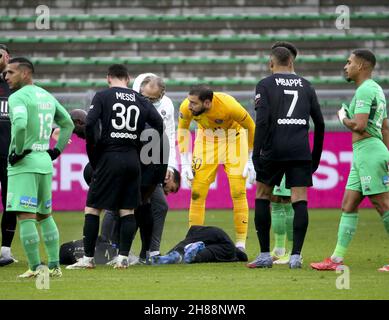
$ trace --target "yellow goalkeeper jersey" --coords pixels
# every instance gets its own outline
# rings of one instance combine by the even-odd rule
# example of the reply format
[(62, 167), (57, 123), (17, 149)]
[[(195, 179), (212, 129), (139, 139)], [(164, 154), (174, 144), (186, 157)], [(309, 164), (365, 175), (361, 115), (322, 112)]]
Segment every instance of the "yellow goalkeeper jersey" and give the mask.
[(212, 102), (211, 108), (205, 112), (198, 116), (194, 116), (188, 107), (190, 102), (187, 98), (180, 104), (180, 110), (178, 128), (178, 144), (180, 153), (185, 152), (188, 147), (180, 131), (180, 130), (184, 129), (188, 130), (192, 119), (196, 121), (198, 125), (198, 136), (203, 135), (206, 137), (208, 129), (215, 131), (219, 129), (225, 130), (234, 129), (238, 131), (243, 128), (248, 130), (248, 149), (252, 150), (253, 148), (255, 125), (253, 120), (244, 107), (233, 97), (227, 94), (219, 92), (214, 92)]

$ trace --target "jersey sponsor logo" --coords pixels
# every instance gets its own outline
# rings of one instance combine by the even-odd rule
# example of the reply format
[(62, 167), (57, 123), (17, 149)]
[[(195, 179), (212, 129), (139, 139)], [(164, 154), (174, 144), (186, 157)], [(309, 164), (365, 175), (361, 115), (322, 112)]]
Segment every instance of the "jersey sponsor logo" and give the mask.
[(288, 119), (284, 118), (282, 119), (278, 119), (277, 122), (278, 124), (283, 125), (306, 125), (307, 121), (304, 119), (292, 119), (294, 118)]
[(21, 196), (20, 199), (20, 205), (26, 208), (37, 208), (37, 198), (26, 196)]
[(291, 79), (279, 78), (275, 78), (276, 85), (279, 86), (298, 86), (303, 87), (303, 85), (301, 79)]
[(113, 138), (118, 138), (133, 139), (137, 139), (137, 135), (135, 134), (123, 133), (115, 132), (111, 132), (110, 137)]
[(40, 103), (38, 104), (38, 108), (42, 110), (49, 110), (53, 108), (54, 107), (52, 103), (50, 102), (43, 102), (45, 103)]
[(34, 143), (31, 148), (34, 151), (45, 151), (49, 149), (49, 144), (42, 144)]

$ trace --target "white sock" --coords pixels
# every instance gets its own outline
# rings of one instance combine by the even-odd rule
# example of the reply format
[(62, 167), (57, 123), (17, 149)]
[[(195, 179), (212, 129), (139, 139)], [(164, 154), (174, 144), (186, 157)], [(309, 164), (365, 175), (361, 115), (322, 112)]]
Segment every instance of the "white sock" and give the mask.
[(343, 262), (343, 258), (334, 256), (331, 256), (331, 260), (335, 263), (339, 263)]
[(11, 248), (9, 247), (2, 246), (1, 249), (1, 256), (5, 258), (10, 258), (11, 256)]
[(128, 260), (128, 257), (123, 255), (118, 255), (118, 261)]
[(278, 256), (280, 257), (281, 256), (285, 255), (285, 250), (286, 252), (285, 248), (283, 248), (275, 247), (274, 249), (274, 253)]
[(94, 258), (95, 257), (90, 257), (84, 256), (84, 259), (88, 261), (88, 262), (92, 262)]
[(245, 248), (245, 242), (243, 241), (237, 241), (235, 245), (235, 247), (240, 248), (246, 249)]
[(160, 254), (160, 251), (150, 251), (150, 257), (152, 257)]

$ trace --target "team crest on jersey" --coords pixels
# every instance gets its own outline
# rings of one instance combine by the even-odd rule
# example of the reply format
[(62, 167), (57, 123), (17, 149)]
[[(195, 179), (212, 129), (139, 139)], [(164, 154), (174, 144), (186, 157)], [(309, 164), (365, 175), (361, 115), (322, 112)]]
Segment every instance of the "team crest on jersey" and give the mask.
[(183, 119), (184, 119), (184, 116), (182, 112), (180, 112), (179, 115), (180, 118)]
[(219, 124), (223, 123), (223, 120), (221, 119), (217, 119), (216, 118), (215, 123)]
[(162, 116), (165, 116), (166, 115), (166, 111), (164, 110), (161, 111)]
[(257, 93), (254, 99), (256, 104), (259, 102), (261, 96), (259, 92), (258, 95)]
[(90, 109), (93, 109), (94, 107), (94, 105), (92, 105), (91, 104)]

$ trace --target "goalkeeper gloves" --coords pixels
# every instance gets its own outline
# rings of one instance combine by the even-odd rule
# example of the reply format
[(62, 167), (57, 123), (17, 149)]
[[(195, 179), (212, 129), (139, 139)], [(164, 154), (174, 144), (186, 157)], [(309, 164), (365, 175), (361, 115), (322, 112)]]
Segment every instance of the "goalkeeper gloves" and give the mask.
[(8, 159), (11, 166), (15, 165), (18, 161), (24, 158), (27, 154), (31, 153), (32, 150), (28, 149), (26, 150), (24, 150), (22, 154), (18, 155), (19, 154), (16, 154), (15, 150), (12, 151), (9, 156)]
[(256, 177), (256, 171), (255, 171), (252, 159), (253, 152), (251, 151), (248, 156), (248, 160), (244, 168), (242, 176), (245, 178), (247, 177), (249, 183), (251, 184), (255, 183)]
[(61, 151), (57, 148), (53, 148), (55, 149), (49, 149), (46, 151), (50, 156), (52, 160), (53, 161), (58, 158), (61, 153)]
[(190, 152), (186, 152), (188, 153), (182, 153), (181, 156), (181, 175), (184, 179), (191, 189), (193, 177), (194, 178), (192, 170), (192, 156)]
[(341, 123), (342, 125), (344, 120), (344, 119), (348, 118), (348, 113), (347, 106), (344, 104), (343, 103), (341, 109), (339, 109), (337, 113), (339, 120)]

